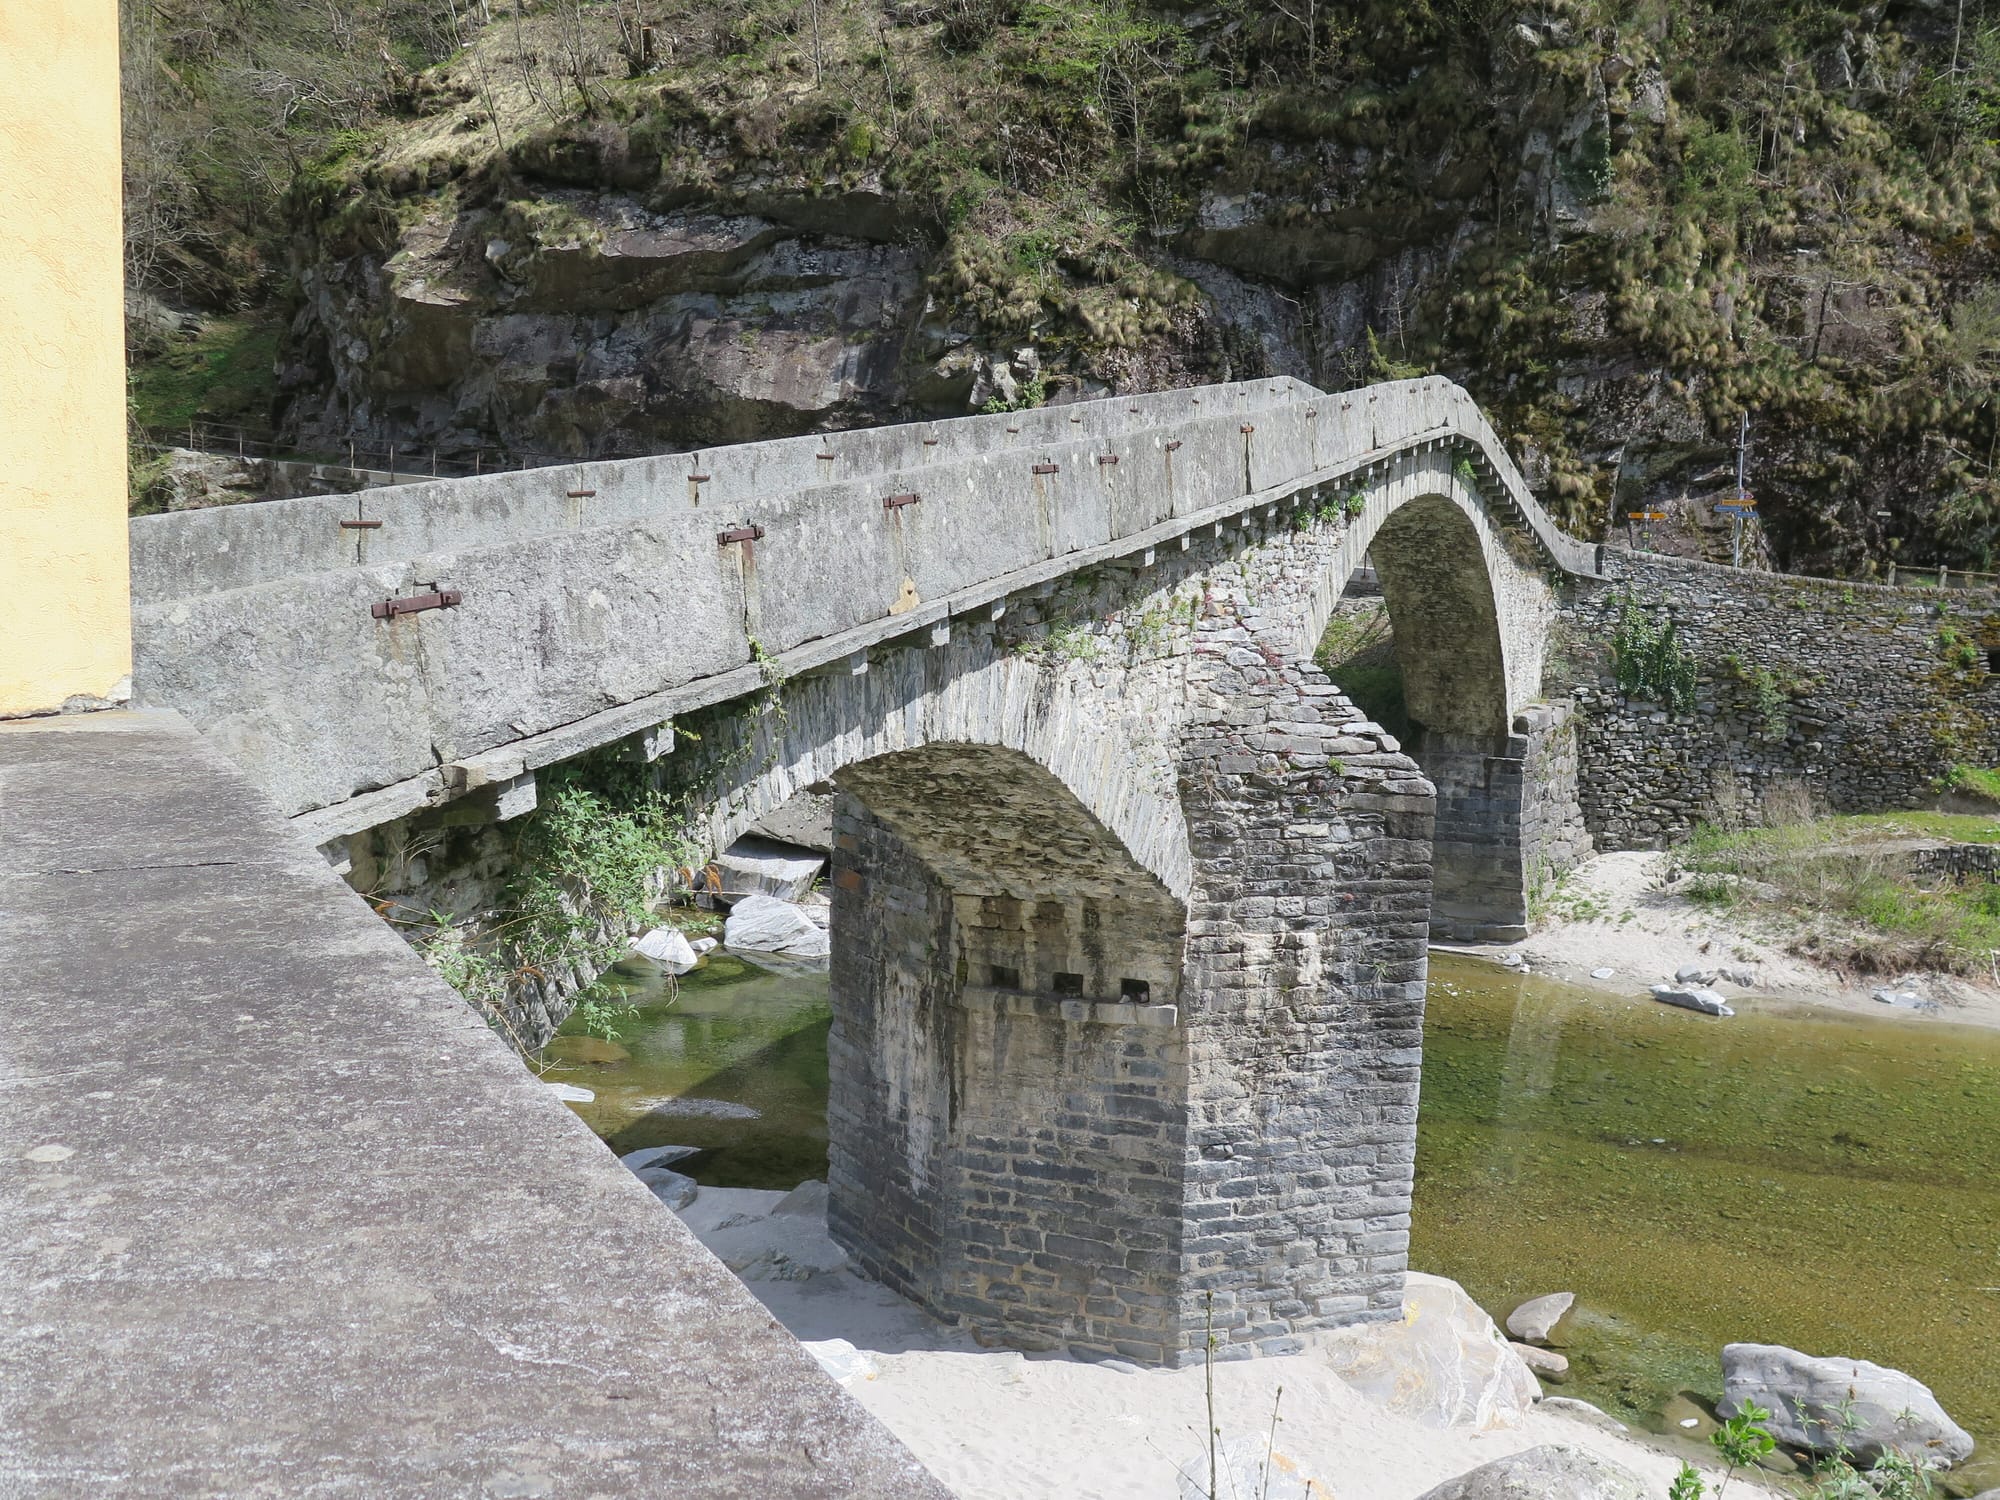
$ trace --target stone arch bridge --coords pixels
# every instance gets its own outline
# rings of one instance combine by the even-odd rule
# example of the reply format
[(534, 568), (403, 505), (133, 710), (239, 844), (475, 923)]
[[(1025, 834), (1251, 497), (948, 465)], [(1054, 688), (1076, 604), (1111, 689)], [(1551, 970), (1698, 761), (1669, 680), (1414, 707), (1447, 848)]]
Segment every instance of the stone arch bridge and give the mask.
[[(1312, 1327), (1395, 1315), (1405, 1267), (1428, 937), (1521, 935), (1532, 878), (1582, 848), (1574, 733), (1543, 700), (1544, 653), (1567, 591), (1607, 577), (1607, 556), (1552, 526), (1469, 396), (1436, 378), (1330, 395), (1287, 379), (145, 519), (133, 525), (140, 697), (179, 710), (266, 786), (305, 836), (342, 860), (385, 828), (452, 827), (425, 869), (373, 876), (475, 889), (500, 845), (482, 833), (534, 807), (537, 771), (614, 744), (683, 796), (718, 845), (805, 787), (836, 786), (831, 1224), (864, 1267), (936, 1311), (1009, 1341), (1170, 1364), (1200, 1357), (1209, 1312), (1230, 1353), (1289, 1348)], [(1338, 598), (1365, 556), (1373, 560), (1396, 634), (1415, 740), (1402, 745), (1355, 708), (1311, 661)], [(548, 992), (523, 998), (520, 1028), (545, 1035), (562, 1003)]]

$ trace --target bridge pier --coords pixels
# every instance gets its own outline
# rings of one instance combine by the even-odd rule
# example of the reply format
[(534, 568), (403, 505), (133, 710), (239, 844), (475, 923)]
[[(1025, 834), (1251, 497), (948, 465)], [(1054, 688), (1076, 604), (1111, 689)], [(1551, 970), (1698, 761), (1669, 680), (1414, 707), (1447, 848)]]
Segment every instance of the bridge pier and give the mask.
[(1294, 1350), (1309, 1329), (1396, 1315), (1406, 1260), (1429, 906), (1432, 793), (1408, 758), (1353, 730), (1354, 710), (1309, 668), (1220, 669), (1212, 685), (1230, 713), (1186, 731), (1178, 783), (1194, 866), (1186, 900), (1172, 894), (1039, 765), (993, 746), (934, 745), (860, 762), (841, 772), (835, 841), (829, 1127), (832, 1231), (867, 1273), (991, 1342), (1176, 1366), (1202, 1358), (1211, 1319), (1224, 1357)]

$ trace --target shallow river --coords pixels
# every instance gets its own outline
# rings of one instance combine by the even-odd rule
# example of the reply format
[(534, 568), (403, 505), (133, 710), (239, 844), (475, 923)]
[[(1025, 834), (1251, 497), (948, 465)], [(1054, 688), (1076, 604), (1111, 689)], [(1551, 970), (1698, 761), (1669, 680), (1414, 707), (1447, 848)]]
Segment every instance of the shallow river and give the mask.
[[(1572, 1289), (1580, 1304), (1564, 1327), (1575, 1393), (1656, 1429), (1687, 1413), (1686, 1395), (1719, 1395), (1718, 1347), (1734, 1338), (1866, 1357), (1918, 1374), (1982, 1446), (1962, 1478), (2000, 1485), (2000, 1032), (1747, 1006), (1724, 1022), (1638, 1000), (1621, 1000), (1440, 953), (1432, 961), (1411, 1262), (1457, 1279), (1496, 1314), (1539, 1292)], [(655, 980), (614, 973), (600, 984), (638, 1005), (614, 1045), (567, 1033), (550, 1045), (551, 1078), (584, 1084), (598, 1095), (578, 1112), (619, 1151), (672, 1142), (712, 1148), (688, 1164), (700, 1182), (781, 1189), (825, 1172), (828, 1001), (824, 974), (778, 979), (720, 954), (671, 995)]]

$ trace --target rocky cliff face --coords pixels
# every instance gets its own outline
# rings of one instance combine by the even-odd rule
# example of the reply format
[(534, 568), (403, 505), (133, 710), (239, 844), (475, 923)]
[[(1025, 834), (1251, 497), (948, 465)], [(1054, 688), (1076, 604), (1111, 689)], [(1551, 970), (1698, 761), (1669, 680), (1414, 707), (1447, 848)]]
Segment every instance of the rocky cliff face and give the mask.
[(509, 57), (491, 37), (423, 77), (407, 122), (293, 189), (295, 304), (284, 380), (287, 421), (303, 439), (597, 456), (652, 451), (1181, 383), (1287, 372), (1333, 388), (1424, 367), (1463, 379), (1490, 408), (1553, 512), (1599, 536), (1646, 510), (1656, 546), (1726, 558), (1729, 531), (1711, 505), (1731, 484), (1739, 414), (1747, 411), (1767, 535), (1752, 529), (1750, 555), (1867, 572), (1889, 558), (1983, 560), (2000, 519), (1988, 465), (2000, 305), (1987, 283), (1998, 204), (1984, 144), (1955, 176), (1940, 169), (1941, 129), (1917, 107), (1935, 92), (1941, 13), (1791, 5), (1784, 26), (1696, 5), (1677, 15), (1608, 3), (1468, 9), (1460, 22), (1369, 6), (1362, 27), (1321, 20), (1293, 36), (1265, 9), (1225, 0), (1212, 14), (977, 0), (893, 9), (826, 0), (763, 32), (735, 15), (686, 25), (617, 75), (610, 58), (566, 110), (494, 87)]

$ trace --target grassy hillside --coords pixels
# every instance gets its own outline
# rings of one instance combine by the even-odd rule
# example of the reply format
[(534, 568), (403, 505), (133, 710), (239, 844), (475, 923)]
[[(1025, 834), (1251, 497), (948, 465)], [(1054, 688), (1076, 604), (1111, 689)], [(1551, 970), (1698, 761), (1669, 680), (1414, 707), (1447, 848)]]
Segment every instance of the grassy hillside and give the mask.
[[(655, 211), (696, 202), (741, 211), (777, 196), (880, 205), (861, 233), (918, 247), (934, 316), (993, 350), (1032, 345), (1051, 379), (1019, 400), (1088, 380), (1120, 389), (1284, 368), (1334, 385), (1424, 368), (1465, 380), (1491, 408), (1553, 508), (1588, 535), (1631, 506), (1684, 501), (1692, 515), (1727, 479), (1739, 413), (1751, 413), (1755, 482), (1780, 560), (1865, 575), (1891, 559), (1989, 565), (2000, 548), (1994, 382), (1999, 373), (2000, 19), (1982, 4), (1841, 6), (1812, 0), (1566, 0), (1531, 8), (1490, 3), (1082, 3), (1078, 0), (533, 0), (348, 7), (356, 41), (324, 55), (340, 86), (268, 86), (233, 54), (307, 56), (274, 2), (245, 0), (228, 11), (263, 21), (216, 32), (185, 110), (259, 111), (256, 138), (204, 155), (185, 190), (230, 207), (217, 234), (182, 251), (237, 298), (277, 293), (278, 187), (307, 262), (393, 255), (420, 224), (544, 234), (560, 190), (610, 188)], [(221, 0), (160, 0), (157, 13), (222, 11)], [(273, 97), (303, 101), (270, 130)]]

